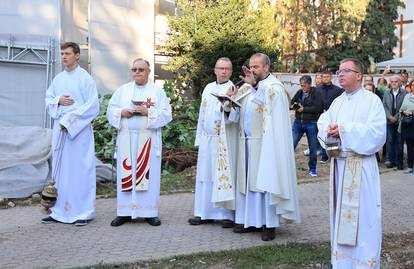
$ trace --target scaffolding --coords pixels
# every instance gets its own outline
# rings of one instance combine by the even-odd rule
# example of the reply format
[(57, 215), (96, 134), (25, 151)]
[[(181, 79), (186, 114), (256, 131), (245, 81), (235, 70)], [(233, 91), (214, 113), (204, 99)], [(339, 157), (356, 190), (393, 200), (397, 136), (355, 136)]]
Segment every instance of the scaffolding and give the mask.
[[(15, 39), (11, 34), (7, 41), (0, 42), (0, 64), (4, 63), (11, 64), (21, 65), (40, 66), (45, 68), (45, 86), (46, 84), (45, 92), (49, 86), (54, 76), (55, 72), (54, 73), (56, 63), (55, 56), (55, 40), (50, 37), (45, 38), (47, 40), (46, 44), (16, 44)], [(44, 108), (43, 123), (43, 127), (47, 128), (51, 128), (51, 118), (47, 115), (46, 108)]]

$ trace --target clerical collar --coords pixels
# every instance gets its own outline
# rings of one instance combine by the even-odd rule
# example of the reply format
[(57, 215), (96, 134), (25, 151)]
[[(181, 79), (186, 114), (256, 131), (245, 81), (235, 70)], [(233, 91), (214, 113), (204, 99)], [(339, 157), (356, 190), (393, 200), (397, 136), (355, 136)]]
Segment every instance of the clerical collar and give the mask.
[(137, 84), (136, 82), (134, 83), (135, 87), (139, 88), (143, 88), (147, 85), (149, 81), (146, 81), (148, 82), (142, 85)]
[(359, 88), (350, 93), (345, 92), (348, 97), (350, 97), (354, 95), (362, 89), (364, 89), (361, 85)]
[(221, 83), (219, 83), (216, 81), (217, 86), (218, 85), (222, 85), (225, 84), (229, 82), (229, 80), (226, 81)]
[(71, 73), (75, 71), (80, 67), (78, 63), (76, 66), (76, 67), (70, 70), (66, 68), (64, 68), (65, 71), (69, 73)]
[[(270, 72), (265, 78), (261, 80), (262, 81), (266, 80), (270, 75)], [(260, 82), (261, 81), (259, 81), (259, 82)]]
[(260, 82), (263, 81), (265, 81), (268, 77), (269, 79), (270, 74), (270, 72), (265, 78), (259, 81), (258, 80), (254, 86), (253, 84), (253, 88), (257, 89), (259, 85)]

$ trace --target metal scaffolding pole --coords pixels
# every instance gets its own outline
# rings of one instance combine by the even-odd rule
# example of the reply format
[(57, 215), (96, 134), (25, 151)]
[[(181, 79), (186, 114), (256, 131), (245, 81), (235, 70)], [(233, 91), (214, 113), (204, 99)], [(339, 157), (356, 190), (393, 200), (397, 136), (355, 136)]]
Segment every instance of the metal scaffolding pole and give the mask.
[[(46, 91), (50, 84), (54, 74), (55, 58), (55, 42), (53, 38), (49, 37), (47, 42), (45, 45), (31, 44), (15, 44), (15, 40), (13, 36), (9, 35), (9, 40), (2, 43), (0, 43), (0, 64), (5, 63), (10, 64), (23, 65), (36, 66), (40, 66), (45, 68), (45, 79)], [(50, 118), (47, 114), (46, 107), (44, 113), (43, 127), (51, 127), (51, 122)], [(2, 57), (1, 51), (7, 52), (5, 56)]]

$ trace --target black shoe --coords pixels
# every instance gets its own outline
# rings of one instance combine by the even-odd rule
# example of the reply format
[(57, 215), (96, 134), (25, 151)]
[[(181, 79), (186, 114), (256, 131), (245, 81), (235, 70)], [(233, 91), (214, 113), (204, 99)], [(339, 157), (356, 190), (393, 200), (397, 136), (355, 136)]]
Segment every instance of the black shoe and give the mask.
[(236, 224), (233, 228), (233, 232), (236, 233), (246, 233), (258, 231), (261, 229), (254, 227), (251, 227), (253, 226), (247, 228), (246, 227), (245, 229), (243, 224)]
[(131, 221), (131, 217), (127, 216), (117, 216), (110, 224), (111, 226), (116, 227), (120, 226), (126, 223), (126, 222), (130, 222)]
[(226, 219), (227, 220), (222, 220), (222, 228), (233, 228), (234, 226), (234, 221)]
[(270, 241), (274, 239), (275, 237), (275, 228), (263, 228), (262, 232), (261, 233), (261, 239), (264, 241)]
[(198, 225), (207, 223), (211, 223), (214, 221), (209, 219), (204, 220), (200, 219), (202, 218), (197, 216), (189, 219), (188, 220), (189, 224), (192, 225)]
[(145, 218), (146, 221), (152, 226), (160, 226), (161, 224), (161, 222), (159, 218), (157, 217), (153, 217), (151, 218)]
[(389, 168), (393, 168), (395, 165), (396, 164), (389, 163), (385, 165), (387, 166), (385, 167)]
[(319, 161), (321, 164), (325, 164), (328, 163), (329, 159), (327, 158), (323, 158)]
[(88, 222), (87, 220), (78, 220), (73, 223), (75, 226), (85, 226), (89, 223)]
[(44, 218), (40, 221), (44, 224), (56, 223), (60, 222), (58, 221), (53, 218), (49, 216), (49, 217)]

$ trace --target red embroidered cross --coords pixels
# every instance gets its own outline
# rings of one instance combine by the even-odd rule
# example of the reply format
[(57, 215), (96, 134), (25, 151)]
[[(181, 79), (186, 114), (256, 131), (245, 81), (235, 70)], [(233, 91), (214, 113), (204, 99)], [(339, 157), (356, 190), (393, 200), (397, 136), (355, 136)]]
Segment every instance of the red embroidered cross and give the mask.
[(151, 98), (147, 98), (147, 101), (142, 104), (144, 105), (148, 108), (150, 108), (150, 107), (155, 105), (155, 103), (151, 101)]

